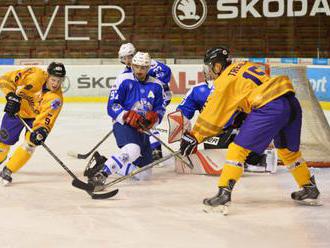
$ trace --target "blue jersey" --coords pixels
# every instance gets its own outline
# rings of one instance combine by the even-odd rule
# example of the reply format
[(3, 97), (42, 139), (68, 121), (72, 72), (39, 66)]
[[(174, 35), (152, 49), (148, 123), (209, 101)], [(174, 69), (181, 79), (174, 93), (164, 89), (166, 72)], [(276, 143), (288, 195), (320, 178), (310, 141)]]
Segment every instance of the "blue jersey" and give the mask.
[[(165, 94), (165, 105), (167, 106), (170, 102), (172, 98), (172, 94), (170, 88), (170, 82), (172, 74), (171, 69), (166, 65), (160, 62), (155, 60), (151, 60), (151, 65), (149, 71), (148, 70), (148, 75), (153, 77), (159, 80), (162, 84)], [(120, 73), (130, 73), (132, 72), (132, 68), (127, 66), (125, 66), (124, 70)]]
[(149, 75), (158, 79), (164, 84), (169, 85), (170, 83), (172, 73), (170, 68), (166, 65), (158, 61), (152, 59), (151, 64), (148, 74)]
[(181, 110), (184, 116), (189, 119), (192, 119), (195, 113), (195, 111), (197, 111), (201, 112), (209, 95), (211, 92), (212, 88), (205, 82), (203, 82), (191, 88), (187, 93), (185, 97), (181, 103), (177, 108), (177, 109)]
[(172, 98), (172, 94), (170, 88), (170, 84), (172, 73), (170, 68), (166, 65), (158, 61), (154, 60), (151, 61), (151, 66), (149, 70), (148, 75), (149, 75), (158, 79), (162, 82), (162, 86), (163, 86), (165, 94), (165, 105), (167, 106), (170, 102)]
[(160, 81), (152, 77), (148, 76), (146, 81), (142, 82), (136, 79), (132, 73), (127, 72), (119, 75), (111, 89), (107, 108), (109, 116), (121, 123), (120, 117), (122, 118), (123, 111), (134, 110), (140, 113), (140, 114), (144, 114), (148, 111), (153, 111), (157, 113), (159, 118), (159, 122), (161, 121), (165, 113), (164, 100), (164, 92)]
[[(206, 82), (203, 82), (191, 88), (187, 93), (185, 97), (182, 102), (178, 105), (177, 110), (181, 110), (181, 111), (186, 118), (191, 119), (192, 119), (195, 113), (195, 111), (197, 111), (201, 112), (206, 102), (208, 97), (212, 91), (214, 86), (210, 87)], [(237, 110), (223, 128), (225, 129), (228, 127), (233, 124), (234, 119), (236, 116), (237, 112)]]

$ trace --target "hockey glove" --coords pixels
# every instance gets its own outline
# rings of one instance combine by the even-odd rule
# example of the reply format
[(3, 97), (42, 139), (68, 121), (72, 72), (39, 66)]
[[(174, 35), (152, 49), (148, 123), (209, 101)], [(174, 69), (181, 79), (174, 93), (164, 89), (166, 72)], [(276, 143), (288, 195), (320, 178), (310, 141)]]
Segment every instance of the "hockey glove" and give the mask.
[(30, 138), (31, 143), (32, 143), (37, 146), (41, 145), (46, 139), (48, 135), (48, 133), (47, 129), (43, 127), (39, 127), (31, 133)]
[(21, 97), (17, 96), (14, 92), (11, 92), (7, 94), (6, 98), (7, 102), (4, 109), (4, 112), (8, 113), (10, 116), (14, 116), (15, 114), (19, 112), (21, 104)]
[(180, 151), (182, 155), (187, 156), (192, 154), (196, 152), (197, 151), (197, 147), (198, 143), (196, 139), (193, 135), (189, 133), (185, 133), (182, 137), (180, 147)]
[(148, 129), (148, 130), (154, 127), (154, 126), (158, 121), (158, 114), (156, 112), (152, 111), (148, 111), (145, 116), (146, 117), (141, 117), (141, 119), (139, 119), (139, 125), (140, 125), (142, 129)]
[(133, 110), (130, 110), (126, 112), (123, 117), (124, 123), (125, 123), (131, 126), (131, 127), (139, 129), (140, 127), (139, 123), (142, 119), (143, 118), (140, 114)]
[(239, 112), (235, 114), (234, 119), (232, 125), (233, 128), (236, 129), (240, 127), (243, 123), (245, 120), (247, 116), (248, 115), (244, 112)]

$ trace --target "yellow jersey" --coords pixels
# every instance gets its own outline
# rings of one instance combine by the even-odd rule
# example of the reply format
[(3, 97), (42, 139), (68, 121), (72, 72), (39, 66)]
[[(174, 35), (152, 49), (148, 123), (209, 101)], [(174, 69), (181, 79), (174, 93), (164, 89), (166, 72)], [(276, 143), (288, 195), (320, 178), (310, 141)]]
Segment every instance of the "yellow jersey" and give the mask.
[(256, 109), (261, 107), (280, 96), (290, 92), (294, 92), (293, 85), (287, 76), (283, 76), (269, 77), (260, 66), (260, 65), (249, 62), (238, 62), (230, 65), (226, 68), (214, 82), (214, 90), (208, 98), (205, 106), (198, 118), (193, 128), (192, 133), (196, 138), (199, 143), (208, 138), (220, 134), (224, 126), (237, 109), (238, 110), (246, 113), (250, 113), (252, 109)]
[(62, 108), (63, 102), (63, 96), (61, 88), (54, 92), (49, 91), (45, 86), (48, 77), (48, 73), (37, 67), (30, 67), (6, 73), (0, 77), (0, 88), (6, 96), (9, 92), (13, 92), (22, 98), (21, 103), (21, 107), (18, 115), (23, 118), (34, 118), (33, 129), (40, 127), (45, 127), (50, 132)]

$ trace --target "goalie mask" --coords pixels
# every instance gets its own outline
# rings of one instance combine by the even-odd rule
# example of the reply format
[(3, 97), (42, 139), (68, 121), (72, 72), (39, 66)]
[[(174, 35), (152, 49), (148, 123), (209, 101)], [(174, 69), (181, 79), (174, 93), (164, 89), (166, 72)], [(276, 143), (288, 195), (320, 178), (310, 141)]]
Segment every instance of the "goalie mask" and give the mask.
[(125, 65), (129, 66), (131, 65), (132, 59), (136, 51), (136, 50), (133, 44), (131, 43), (124, 43), (126, 44), (122, 44), (118, 52), (118, 57), (121, 63), (125, 64)]

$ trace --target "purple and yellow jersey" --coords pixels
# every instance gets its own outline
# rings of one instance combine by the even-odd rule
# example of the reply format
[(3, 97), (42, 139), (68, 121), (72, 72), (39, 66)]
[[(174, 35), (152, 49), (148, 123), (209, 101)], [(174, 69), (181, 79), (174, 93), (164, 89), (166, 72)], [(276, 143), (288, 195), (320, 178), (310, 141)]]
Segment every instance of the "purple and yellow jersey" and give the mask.
[(55, 122), (61, 110), (63, 101), (63, 96), (61, 88), (55, 92), (51, 92), (44, 87), (48, 77), (48, 73), (37, 67), (30, 67), (6, 73), (0, 77), (0, 88), (6, 96), (10, 92), (14, 92), (22, 98), (21, 103), (21, 107), (18, 115), (23, 118), (35, 118), (33, 125), (33, 129), (40, 127), (45, 127), (49, 132), (53, 127)]
[(199, 116), (192, 131), (192, 132), (200, 144), (204, 139), (220, 134), (223, 128), (233, 114), (237, 110), (247, 113), (251, 112), (252, 109), (258, 109), (276, 98), (289, 92), (294, 92), (293, 85), (287, 76), (270, 77), (256, 64), (248, 62), (240, 62), (229, 65), (214, 82), (214, 90), (207, 100), (205, 107)]

